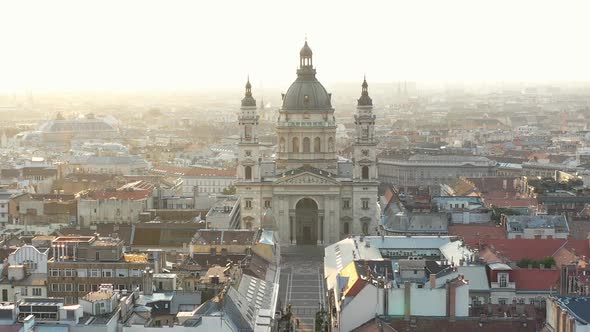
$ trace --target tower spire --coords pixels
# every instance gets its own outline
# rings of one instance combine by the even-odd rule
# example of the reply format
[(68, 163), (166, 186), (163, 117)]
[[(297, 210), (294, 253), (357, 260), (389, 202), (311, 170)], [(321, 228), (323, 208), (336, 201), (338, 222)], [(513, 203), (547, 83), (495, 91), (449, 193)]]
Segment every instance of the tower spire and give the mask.
[(366, 75), (365, 73), (364, 78), (362, 85), (361, 96), (358, 100), (358, 106), (372, 106), (372, 100), (369, 96), (368, 89), (368, 84), (366, 80)]
[(253, 97), (251, 88), (252, 88), (249, 78), (249, 73), (247, 76), (247, 82), (245, 86), (245, 95), (241, 102), (241, 106), (244, 107), (255, 107), (256, 105), (256, 101)]

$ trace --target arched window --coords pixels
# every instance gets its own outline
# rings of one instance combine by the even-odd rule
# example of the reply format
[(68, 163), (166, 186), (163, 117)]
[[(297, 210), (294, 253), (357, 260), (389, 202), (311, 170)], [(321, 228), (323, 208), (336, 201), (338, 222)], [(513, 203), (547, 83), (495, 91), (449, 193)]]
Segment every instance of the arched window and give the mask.
[(285, 138), (283, 137), (280, 138), (279, 151), (281, 152), (285, 152)]
[(292, 151), (298, 153), (299, 151), (299, 139), (296, 137), (294, 137), (292, 141)]
[(346, 235), (350, 234), (350, 231), (349, 222), (344, 222), (343, 227), (343, 233)]
[(252, 178), (252, 170), (251, 166), (246, 166), (245, 169), (245, 179), (247, 180), (251, 180)]
[(328, 140), (328, 152), (334, 152), (334, 141), (333, 137), (330, 137)]
[(367, 166), (363, 166), (362, 169), (362, 179), (369, 179), (369, 167)]
[(314, 140), (314, 152), (320, 152), (321, 150), (321, 141), (320, 137), (316, 137)]
[(369, 231), (369, 224), (367, 222), (363, 222), (362, 225), (362, 234), (364, 235), (368, 235)]
[(307, 137), (306, 136), (303, 140), (303, 152), (305, 153), (309, 153), (310, 151), (310, 139)]

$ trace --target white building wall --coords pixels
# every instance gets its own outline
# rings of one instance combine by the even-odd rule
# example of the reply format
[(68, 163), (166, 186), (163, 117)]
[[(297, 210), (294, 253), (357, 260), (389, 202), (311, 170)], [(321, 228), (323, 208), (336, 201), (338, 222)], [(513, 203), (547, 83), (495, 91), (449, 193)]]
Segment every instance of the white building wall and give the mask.
[(410, 297), (411, 315), (416, 316), (446, 316), (447, 312), (446, 308), (447, 302), (447, 290), (443, 288), (432, 289), (428, 288), (418, 288), (412, 285), (411, 293)]
[(373, 286), (374, 285), (367, 284), (354, 298), (354, 299), (345, 306), (340, 314), (340, 331), (349, 331), (360, 326), (375, 317), (375, 315), (383, 315), (384, 299), (384, 290)]
[(456, 288), (455, 307), (455, 313), (456, 317), (465, 317), (469, 316), (469, 306), (470, 302), (469, 289), (469, 285), (465, 285)]
[(151, 198), (145, 198), (147, 199), (135, 200), (124, 200), (112, 199), (102, 200), (80, 199), (78, 203), (78, 223), (82, 226), (87, 226), (94, 223), (133, 223), (138, 222), (140, 213), (152, 207)]
[(34, 247), (30, 245), (24, 245), (9, 255), (8, 259), (9, 265), (19, 265), (23, 264), (27, 261), (31, 261), (36, 263), (36, 269), (28, 268), (27, 272), (34, 273), (42, 273), (47, 274), (47, 266), (48, 256), (46, 253), (42, 253)]

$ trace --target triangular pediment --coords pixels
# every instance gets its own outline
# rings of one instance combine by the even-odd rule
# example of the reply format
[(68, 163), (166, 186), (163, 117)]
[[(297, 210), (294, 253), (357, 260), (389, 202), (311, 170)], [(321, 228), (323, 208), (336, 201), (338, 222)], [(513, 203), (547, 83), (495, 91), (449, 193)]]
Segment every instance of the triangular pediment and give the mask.
[(283, 184), (306, 185), (329, 185), (333, 184), (340, 185), (340, 181), (326, 175), (318, 174), (308, 171), (297, 173), (290, 175), (287, 171), (284, 176), (278, 179), (273, 183), (277, 184)]

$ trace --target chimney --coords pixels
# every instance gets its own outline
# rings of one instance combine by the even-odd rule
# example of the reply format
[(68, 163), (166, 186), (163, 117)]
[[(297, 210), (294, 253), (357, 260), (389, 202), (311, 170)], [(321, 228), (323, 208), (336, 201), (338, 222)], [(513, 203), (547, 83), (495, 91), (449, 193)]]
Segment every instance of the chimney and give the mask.
[(410, 320), (411, 312), (411, 283), (407, 281), (404, 284), (404, 320), (408, 321)]
[(455, 283), (451, 283), (448, 288), (449, 294), (449, 321), (454, 322), (456, 318), (456, 287)]
[(430, 274), (429, 276), (430, 286), (432, 289), (436, 288), (436, 274)]
[(143, 294), (146, 295), (152, 295), (153, 293), (153, 271), (148, 269), (147, 268), (144, 272), (143, 279)]

